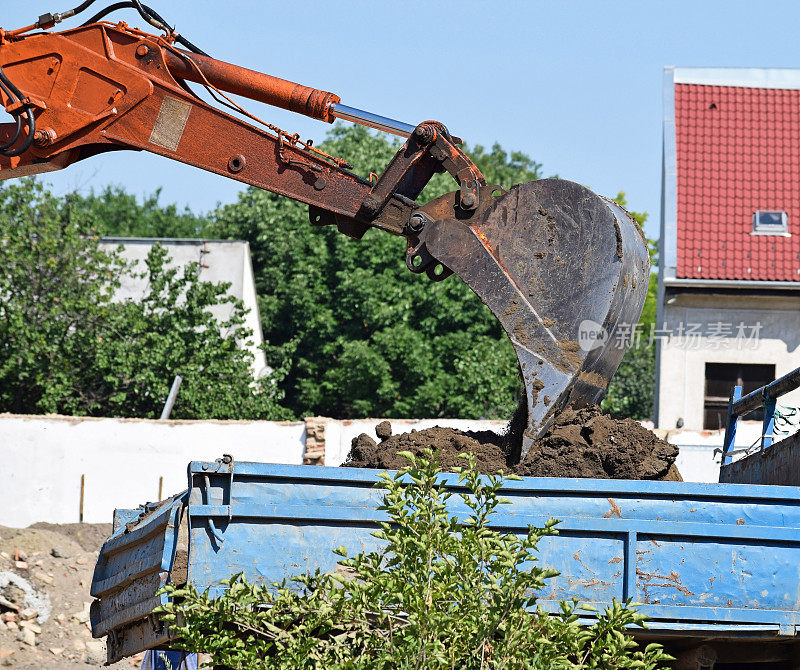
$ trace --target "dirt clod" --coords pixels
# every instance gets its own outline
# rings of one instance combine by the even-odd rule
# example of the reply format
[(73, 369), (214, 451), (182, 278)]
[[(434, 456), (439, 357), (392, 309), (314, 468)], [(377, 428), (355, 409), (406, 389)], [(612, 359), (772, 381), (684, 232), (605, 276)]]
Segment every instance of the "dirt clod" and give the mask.
[(678, 447), (664, 441), (633, 419), (615, 419), (594, 407), (577, 410), (568, 409), (561, 414), (545, 436), (536, 442), (524, 460), (515, 467), (515, 473), (525, 476), (603, 478), (638, 480), (665, 479), (678, 454)]
[(559, 415), (543, 437), (536, 441), (525, 459), (519, 463), (519, 421), (512, 421), (507, 436), (502, 436), (490, 431), (466, 432), (451, 428), (437, 427), (387, 437), (379, 444), (366, 434), (361, 434), (353, 440), (346, 467), (397, 469), (404, 467), (408, 462), (397, 452), (408, 451), (417, 455), (427, 448), (435, 450), (445, 471), (464, 464), (457, 454), (468, 452), (475, 454), (478, 469), (482, 472), (512, 472), (521, 476), (666, 480), (680, 481), (680, 475), (674, 464), (679, 448), (664, 441), (632, 419), (616, 419), (594, 407), (579, 409), (567, 409)]
[(375, 428), (375, 432), (378, 438), (384, 440), (392, 436), (392, 427), (390, 422), (385, 420), (379, 423)]

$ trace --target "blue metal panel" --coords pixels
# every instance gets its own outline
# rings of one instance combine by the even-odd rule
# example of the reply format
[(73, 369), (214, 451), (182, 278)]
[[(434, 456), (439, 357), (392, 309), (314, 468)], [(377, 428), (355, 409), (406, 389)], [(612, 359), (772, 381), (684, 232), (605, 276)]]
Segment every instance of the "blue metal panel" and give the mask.
[[(727, 637), (735, 634), (794, 636), (800, 609), (800, 489), (793, 487), (608, 480), (527, 478), (507, 483), (502, 494), (512, 502), (501, 507), (491, 524), (522, 535), (530, 524), (541, 526), (550, 518), (560, 519), (559, 534), (540, 541), (541, 564), (560, 570), (541, 595), (542, 606), (555, 609), (558, 600), (575, 597), (601, 609), (614, 598), (640, 601), (643, 612), (652, 618), (650, 629)], [(189, 466), (190, 490), (125, 533), (119, 529), (103, 548), (92, 591), (103, 603), (108, 598), (117, 612), (129, 606), (115, 591), (121, 581), (132, 594), (137, 579), (131, 566), (157, 563), (162, 572), (169, 569), (174, 559), (177, 519), (183, 504), (188, 522), (188, 578), (198, 589), (220, 593), (222, 581), (241, 571), (251, 582), (272, 583), (315, 569), (335, 570), (337, 557), (331, 550), (342, 545), (352, 554), (380, 547), (372, 534), (385, 515), (377, 510), (384, 492), (374, 487), (380, 472), (371, 470), (248, 463), (194, 463)], [(449, 508), (457, 518), (469, 513), (459, 496), (452, 497)], [(451, 489), (461, 490), (456, 475), (441, 476)], [(132, 613), (143, 617), (141, 598)]]
[[(186, 492), (156, 504), (137, 510), (116, 510), (115, 515), (116, 522), (114, 532), (101, 548), (92, 581), (91, 594), (96, 598), (91, 607), (91, 621), (93, 636), (98, 637), (108, 634), (108, 654), (110, 662), (168, 639), (167, 631), (156, 622), (147, 620), (154, 607), (166, 603), (166, 597), (156, 593), (168, 580), (174, 564), (176, 544), (178, 537), (180, 514), (186, 503)], [(148, 625), (142, 626), (142, 619)]]
[[(763, 624), (778, 628), (794, 624), (800, 604), (800, 489), (671, 482), (526, 478), (506, 484), (503, 493), (512, 503), (501, 507), (492, 525), (521, 533), (531, 524), (541, 526), (550, 517), (561, 519), (558, 537), (545, 538), (541, 544), (542, 563), (561, 571), (542, 595), (544, 601), (575, 597), (587, 602), (605, 603), (628, 596), (642, 602), (645, 613), (667, 620), (662, 625), (675, 628), (689, 622)], [(189, 469), (194, 482), (190, 494), (191, 544), (190, 579), (199, 586), (218, 589), (220, 581), (241, 570), (249, 580), (272, 582), (312, 569), (333, 570), (337, 561), (332, 549), (343, 544), (352, 552), (376, 547), (370, 531), (386, 516), (376, 509), (383, 493), (374, 488), (377, 471), (238, 463), (231, 469), (220, 464), (193, 463)], [(450, 510), (461, 518), (469, 512), (459, 498), (452, 499)], [(214, 519), (223, 542), (218, 544), (208, 530), (207, 519)], [(455, 474), (442, 477), (452, 487), (459, 486)]]
[(776, 399), (764, 393), (764, 417), (762, 426), (761, 449), (767, 449), (772, 445), (774, 438), (774, 432)]
[[(723, 499), (727, 504), (742, 499), (758, 499), (779, 501), (794, 500), (800, 504), (800, 488), (780, 488), (764, 485), (721, 485), (713, 483), (675, 482), (636, 480), (522, 477), (505, 483), (503, 490), (505, 496), (518, 492), (549, 492), (557, 495), (574, 493), (579, 497), (583, 494), (587, 496), (623, 494), (641, 496), (651, 496), (663, 499), (675, 495), (683, 498), (702, 497)], [(236, 486), (249, 482), (277, 488), (283, 479), (299, 486), (328, 483), (332, 486), (345, 486), (349, 488), (373, 488), (379, 478), (380, 470), (359, 468), (310, 466), (249, 462), (237, 462), (231, 467), (218, 463), (192, 462), (189, 467), (189, 474), (209, 474), (230, 476), (231, 470), (235, 473)], [(459, 489), (458, 476), (454, 474), (443, 474), (440, 479), (454, 489)], [(295, 495), (280, 489), (294, 500)]]
[(115, 509), (113, 519), (113, 530), (112, 534), (116, 534), (120, 529), (129, 523), (131, 523), (138, 519), (142, 512), (142, 509)]
[(731, 393), (727, 415), (726, 428), (723, 444), (723, 450), (721, 462), (721, 466), (731, 463), (733, 454), (738, 423), (739, 416), (734, 412), (733, 407), (736, 402), (741, 399), (743, 387), (735, 384)]
[(760, 542), (756, 545), (738, 540), (713, 540), (695, 536), (686, 539), (643, 534), (638, 545), (636, 566), (637, 578), (637, 594), (634, 598), (646, 604), (654, 604), (759, 610), (778, 610), (796, 614), (798, 603), (799, 568), (796, 562), (800, 545), (796, 540), (790, 543)]
[[(774, 381), (753, 391), (742, 398), (742, 386), (735, 386), (730, 397), (727, 415), (726, 427), (720, 471), (720, 481), (738, 481), (745, 482), (756, 481), (766, 483), (795, 483), (791, 477), (788, 478), (780, 474), (776, 477), (759, 472), (763, 463), (759, 462), (760, 454), (749, 454), (739, 461), (734, 470), (732, 458), (734, 451), (734, 441), (739, 417), (747, 414), (759, 406), (763, 406), (764, 415), (760, 445), (761, 453), (772, 446), (774, 439), (775, 411), (777, 398), (800, 387), (800, 368), (797, 368)], [(789, 466), (793, 466), (797, 463), (793, 462)]]

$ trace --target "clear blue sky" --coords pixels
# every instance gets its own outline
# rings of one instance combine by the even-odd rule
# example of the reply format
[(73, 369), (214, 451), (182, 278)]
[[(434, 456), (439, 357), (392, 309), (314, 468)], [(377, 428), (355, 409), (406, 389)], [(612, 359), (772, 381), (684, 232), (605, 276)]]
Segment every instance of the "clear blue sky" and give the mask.
[[(150, 4), (192, 41), (215, 57), (340, 94), (343, 103), (413, 123), (428, 119), (440, 120), (471, 145), (501, 143), (505, 148), (522, 150), (543, 164), (544, 172), (580, 182), (607, 196), (625, 190), (630, 208), (651, 213), (647, 232), (656, 236), (660, 201), (662, 94), (663, 65), (792, 67), (800, 64), (797, 48), (798, 3), (794, 2), (679, 1), (663, 2), (627, 1), (429, 2), (280, 2), (249, 0), (148, 0)], [(125, 152), (92, 159), (44, 177), (58, 191), (99, 189), (108, 184), (120, 184), (139, 196), (163, 187), (162, 202), (176, 202), (201, 212), (236, 199), (239, 183), (149, 155)], [(78, 0), (4, 0), (0, 21), (6, 29), (31, 24), (41, 12), (65, 10)], [(254, 104), (252, 111), (286, 129), (320, 142), (328, 125)], [(117, 13), (134, 25), (142, 25), (132, 11)], [(112, 0), (99, 0), (98, 8)]]

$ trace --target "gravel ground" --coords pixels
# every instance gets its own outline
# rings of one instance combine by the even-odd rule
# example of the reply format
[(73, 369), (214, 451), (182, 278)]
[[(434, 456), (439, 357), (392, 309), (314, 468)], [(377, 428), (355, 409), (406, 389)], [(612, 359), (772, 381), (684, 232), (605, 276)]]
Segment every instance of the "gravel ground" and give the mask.
[[(88, 611), (92, 599), (89, 592), (94, 568), (100, 546), (111, 531), (111, 524), (72, 524), (66, 525), (36, 524), (24, 529), (13, 529), (0, 526), (0, 667), (9, 667), (21, 670), (63, 670), (103, 665), (106, 658), (105, 641), (92, 639)], [(134, 657), (109, 666), (117, 670), (139, 667), (142, 659)]]

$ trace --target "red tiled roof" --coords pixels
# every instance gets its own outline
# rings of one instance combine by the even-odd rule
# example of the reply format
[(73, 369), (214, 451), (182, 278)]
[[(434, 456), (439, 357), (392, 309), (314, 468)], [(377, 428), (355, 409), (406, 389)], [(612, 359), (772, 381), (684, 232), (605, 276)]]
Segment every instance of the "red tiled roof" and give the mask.
[[(675, 84), (675, 116), (677, 179), (677, 277), (702, 279), (800, 281), (800, 90), (774, 89), (686, 84)], [(756, 210), (781, 210), (787, 212), (790, 237), (753, 235), (753, 215)]]

